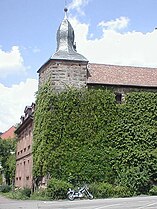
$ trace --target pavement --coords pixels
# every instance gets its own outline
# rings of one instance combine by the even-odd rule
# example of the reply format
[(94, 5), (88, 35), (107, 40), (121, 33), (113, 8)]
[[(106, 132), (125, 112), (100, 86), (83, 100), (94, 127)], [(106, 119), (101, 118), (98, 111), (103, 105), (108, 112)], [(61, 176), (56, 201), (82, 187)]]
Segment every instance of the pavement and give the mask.
[(1, 196), (0, 197), (0, 204), (5, 203), (11, 202), (11, 200), (5, 197)]
[(86, 199), (82, 200), (83, 199), (77, 199), (73, 201), (66, 200), (52, 201), (45, 201), (25, 200), (13, 200), (0, 196), (0, 209), (157, 209), (157, 196), (142, 196), (126, 198), (116, 198), (100, 199), (96, 199), (90, 200)]

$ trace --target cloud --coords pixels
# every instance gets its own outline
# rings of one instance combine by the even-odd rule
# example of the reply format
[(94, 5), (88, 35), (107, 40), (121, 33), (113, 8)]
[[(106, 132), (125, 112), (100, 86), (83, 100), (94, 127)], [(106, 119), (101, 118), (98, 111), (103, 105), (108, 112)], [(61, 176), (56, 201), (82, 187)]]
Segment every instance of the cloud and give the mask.
[(82, 9), (84, 7), (88, 4), (89, 0), (74, 0), (68, 5), (68, 9), (70, 10), (74, 10), (73, 9), (77, 11), (80, 15), (84, 15), (84, 13)]
[(101, 26), (102, 32), (101, 38), (90, 39), (91, 35), (89, 33), (89, 26), (91, 25), (79, 22), (77, 18), (75, 17), (69, 19), (75, 31), (75, 39), (77, 46), (77, 51), (83, 55), (92, 63), (99, 63), (110, 64), (140, 66), (153, 67), (157, 67), (157, 48), (156, 50), (157, 42), (157, 29), (151, 32), (145, 33), (133, 31), (127, 32), (121, 32), (121, 29), (124, 29), (129, 24), (129, 19), (124, 17), (118, 18), (116, 20), (112, 20), (108, 22), (102, 22), (97, 25)]
[(127, 27), (129, 22), (130, 21), (128, 17), (121, 17), (119, 18), (115, 19), (117, 20), (111, 20), (107, 22), (103, 21), (98, 24), (98, 26), (100, 26), (104, 28), (104, 29), (111, 30), (119, 30), (123, 29)]
[(34, 47), (33, 49), (33, 53), (38, 53), (42, 51), (38, 48), (38, 47)]
[(37, 90), (38, 83), (36, 79), (28, 79), (24, 82), (22, 82), (17, 85), (13, 85), (13, 86), (9, 88), (5, 86), (2, 84), (0, 84), (0, 100), (1, 98), (0, 107), (0, 131), (5, 131), (13, 125), (20, 122), (20, 118), (23, 113), (25, 106), (30, 105), (35, 101), (35, 93)]
[(24, 65), (24, 62), (22, 57), (20, 53), (19, 47), (17, 46), (13, 46), (9, 52), (3, 51), (4, 50), (0, 49), (0, 78), (4, 78), (8, 76), (9, 75), (15, 74), (16, 73), (25, 72), (26, 68)]

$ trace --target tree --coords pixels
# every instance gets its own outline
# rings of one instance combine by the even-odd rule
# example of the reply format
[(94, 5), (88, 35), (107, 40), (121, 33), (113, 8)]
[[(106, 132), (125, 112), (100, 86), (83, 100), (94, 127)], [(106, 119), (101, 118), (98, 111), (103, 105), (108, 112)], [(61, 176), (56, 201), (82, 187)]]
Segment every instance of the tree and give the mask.
[(15, 151), (16, 143), (15, 139), (13, 140), (14, 139), (2, 140), (0, 137), (0, 159), (1, 165), (3, 169), (3, 171), (6, 181), (7, 184), (10, 185), (15, 176)]

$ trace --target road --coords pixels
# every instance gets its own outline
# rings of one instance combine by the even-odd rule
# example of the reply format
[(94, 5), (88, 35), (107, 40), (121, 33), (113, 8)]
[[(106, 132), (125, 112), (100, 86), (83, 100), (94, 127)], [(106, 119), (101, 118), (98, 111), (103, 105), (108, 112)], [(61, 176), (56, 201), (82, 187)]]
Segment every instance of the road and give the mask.
[(157, 196), (147, 196), (143, 197), (139, 196), (141, 197), (123, 198), (102, 199), (86, 200), (77, 200), (79, 199), (72, 201), (67, 200), (53, 201), (33, 201), (27, 200), (25, 201), (11, 200), (1, 197), (0, 198), (0, 209), (157, 209)]

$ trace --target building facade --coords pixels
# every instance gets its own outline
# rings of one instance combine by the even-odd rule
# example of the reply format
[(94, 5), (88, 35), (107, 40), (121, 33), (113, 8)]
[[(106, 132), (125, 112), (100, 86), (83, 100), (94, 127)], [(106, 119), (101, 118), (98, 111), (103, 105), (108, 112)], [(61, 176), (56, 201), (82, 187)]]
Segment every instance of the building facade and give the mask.
[[(39, 77), (39, 89), (45, 82), (50, 81), (52, 89), (56, 92), (60, 92), (71, 87), (80, 88), (84, 87), (93, 88), (107, 88), (112, 89), (115, 93), (116, 100), (121, 103), (126, 93), (133, 91), (150, 91), (157, 92), (157, 68), (148, 68), (140, 67), (122, 66), (88, 63), (87, 59), (76, 51), (76, 46), (74, 42), (74, 31), (67, 17), (67, 9), (65, 9), (65, 16), (58, 29), (57, 34), (57, 47), (56, 52), (52, 55), (48, 61), (44, 63), (38, 71)], [(20, 126), (16, 129), (17, 138), (16, 169), (15, 186), (24, 188), (25, 187), (31, 188), (33, 179), (32, 172), (33, 161), (32, 156), (33, 125), (33, 115), (35, 106), (33, 103), (30, 107), (26, 107), (24, 113), (26, 114), (22, 118)]]
[(33, 102), (31, 106), (26, 106), (25, 110), (24, 111), (24, 116), (21, 116), (21, 122), (19, 126), (16, 130), (15, 132), (17, 136), (16, 158), (16, 165), (15, 182), (15, 186), (21, 188), (31, 188), (32, 186), (33, 177), (32, 175), (33, 161), (32, 150), (33, 130), (33, 116), (35, 108), (35, 104)]

